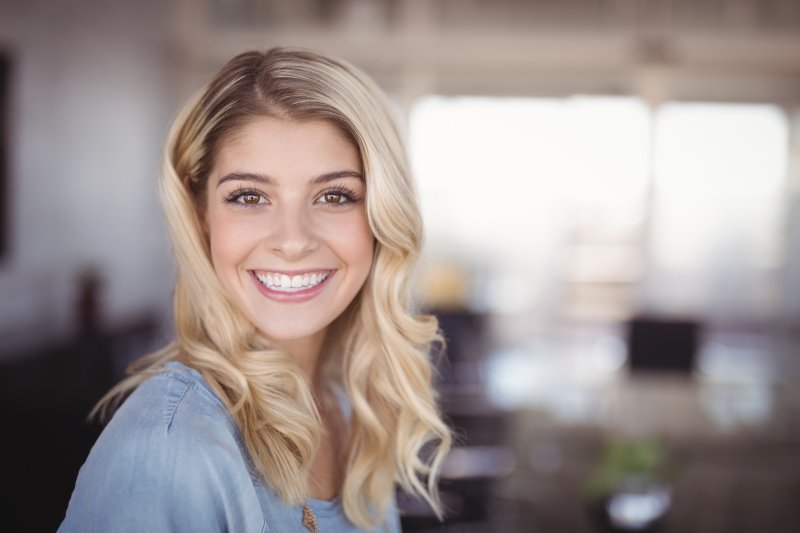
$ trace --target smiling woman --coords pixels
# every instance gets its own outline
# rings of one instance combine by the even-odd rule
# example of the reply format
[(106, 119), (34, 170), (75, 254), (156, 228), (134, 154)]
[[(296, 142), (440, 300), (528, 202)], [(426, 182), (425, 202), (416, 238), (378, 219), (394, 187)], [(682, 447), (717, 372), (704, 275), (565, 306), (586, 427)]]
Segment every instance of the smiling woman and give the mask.
[(233, 58), (179, 116), (170, 135), (161, 183), (163, 201), (172, 236), (178, 271), (175, 295), (176, 341), (144, 359), (97, 407), (103, 413), (117, 410), (81, 470), (61, 531), (399, 531), (393, 485), (423, 497), (440, 513), (436, 489), (439, 467), (451, 441), (437, 409), (428, 350), (438, 337), (436, 320), (409, 313), (409, 275), (421, 243), (421, 224), (403, 144), (380, 92), (368, 78), (347, 63), (304, 51), (274, 49), (266, 53), (249, 52)]

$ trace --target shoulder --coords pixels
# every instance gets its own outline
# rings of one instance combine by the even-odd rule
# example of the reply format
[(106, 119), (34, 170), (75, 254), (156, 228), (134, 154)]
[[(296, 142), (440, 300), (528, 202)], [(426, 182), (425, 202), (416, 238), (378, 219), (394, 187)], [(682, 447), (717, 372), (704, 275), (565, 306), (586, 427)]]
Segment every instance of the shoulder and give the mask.
[[(236, 434), (235, 425), (228, 414), (226, 407), (214, 394), (198, 372), (178, 363), (168, 363), (161, 372), (151, 377), (141, 384), (122, 405), (113, 417), (106, 430), (107, 434), (124, 433), (129, 442), (131, 437), (151, 438), (155, 437), (170, 441), (195, 440), (214, 440), (215, 436), (232, 436)], [(208, 431), (212, 429), (220, 431)]]
[(159, 467), (158, 473), (162, 472), (161, 467), (180, 469), (189, 458), (194, 465), (206, 463), (211, 467), (220, 462), (241, 458), (241, 451), (238, 444), (238, 432), (224, 405), (216, 397), (197, 372), (174, 362), (140, 385), (123, 404), (114, 416), (97, 442), (92, 453), (96, 456), (111, 452), (116, 462), (126, 464), (138, 470)]
[[(261, 531), (263, 517), (254, 488), (249, 460), (241, 445), (236, 427), (224, 406), (208, 387), (198, 373), (174, 362), (140, 385), (118, 410), (96, 443), (80, 472), (62, 531), (98, 531), (112, 525), (115, 531), (157, 530), (184, 531), (208, 529), (213, 523), (223, 530)], [(257, 524), (252, 523), (254, 517), (261, 519)]]

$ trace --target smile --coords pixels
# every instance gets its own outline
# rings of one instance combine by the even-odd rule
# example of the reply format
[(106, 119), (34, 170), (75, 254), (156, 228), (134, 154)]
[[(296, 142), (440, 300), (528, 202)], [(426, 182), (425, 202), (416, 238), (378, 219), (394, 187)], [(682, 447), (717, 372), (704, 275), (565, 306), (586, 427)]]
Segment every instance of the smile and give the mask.
[(289, 275), (281, 273), (263, 272), (254, 272), (255, 276), (264, 286), (270, 290), (285, 293), (294, 293), (308, 290), (320, 284), (326, 280), (331, 272), (327, 271), (320, 271), (318, 272), (306, 272), (301, 274)]

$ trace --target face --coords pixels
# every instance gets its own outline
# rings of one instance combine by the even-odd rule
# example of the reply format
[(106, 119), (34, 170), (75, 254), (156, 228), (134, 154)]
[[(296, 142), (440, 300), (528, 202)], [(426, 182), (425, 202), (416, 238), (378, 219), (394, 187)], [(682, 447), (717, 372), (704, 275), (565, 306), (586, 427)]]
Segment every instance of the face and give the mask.
[(349, 305), (364, 283), (370, 270), (374, 245), (365, 210), (365, 187), (359, 156), (354, 146), (332, 125), (323, 121), (292, 121), (263, 117), (249, 122), (222, 146), (208, 182), (205, 218), (214, 269), (222, 284), (234, 302), (268, 340), (292, 353), (297, 347), (320, 346), (328, 327)]

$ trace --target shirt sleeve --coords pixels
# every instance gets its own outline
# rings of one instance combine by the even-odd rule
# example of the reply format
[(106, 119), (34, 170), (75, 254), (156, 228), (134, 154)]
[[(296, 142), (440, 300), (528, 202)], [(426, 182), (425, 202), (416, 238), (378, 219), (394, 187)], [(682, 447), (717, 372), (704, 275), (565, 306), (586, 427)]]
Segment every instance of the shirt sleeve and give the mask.
[(265, 531), (264, 517), (246, 463), (224, 410), (207, 397), (209, 393), (195, 382), (159, 376), (141, 385), (115, 415), (96, 443), (80, 472), (60, 532), (160, 532)]

